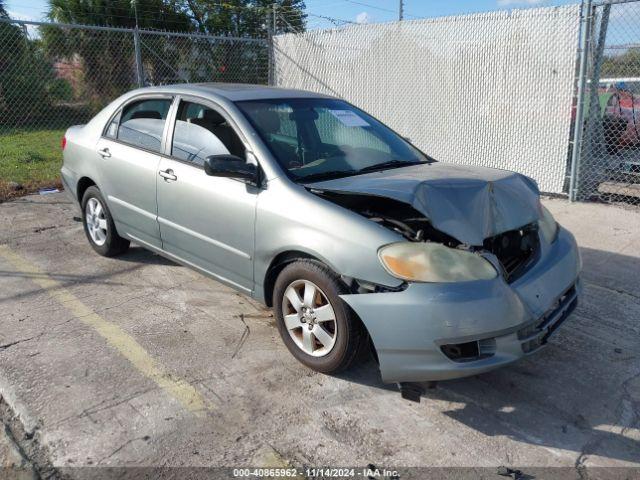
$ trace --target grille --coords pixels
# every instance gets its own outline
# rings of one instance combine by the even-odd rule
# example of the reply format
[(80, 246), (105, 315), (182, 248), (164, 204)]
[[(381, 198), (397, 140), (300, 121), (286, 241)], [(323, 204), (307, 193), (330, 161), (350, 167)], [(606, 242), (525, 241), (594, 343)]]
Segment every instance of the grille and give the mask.
[(576, 308), (578, 301), (576, 284), (574, 284), (561, 296), (557, 300), (545, 314), (535, 322), (518, 331), (517, 334), (518, 338), (521, 342), (522, 349), (526, 353), (532, 352), (546, 343), (549, 337), (569, 316)]
[(506, 280), (511, 283), (524, 274), (535, 260), (539, 249), (539, 242), (538, 227), (536, 223), (533, 223), (516, 230), (508, 231), (486, 239), (483, 245), (484, 249), (494, 254), (498, 259), (503, 267)]

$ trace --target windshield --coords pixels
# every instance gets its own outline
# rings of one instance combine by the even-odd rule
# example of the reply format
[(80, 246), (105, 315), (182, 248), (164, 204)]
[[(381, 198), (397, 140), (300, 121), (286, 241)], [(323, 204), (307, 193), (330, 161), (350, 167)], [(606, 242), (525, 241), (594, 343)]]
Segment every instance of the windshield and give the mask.
[(297, 98), (248, 101), (236, 102), (237, 105), (250, 121), (279, 163), (295, 180), (309, 181), (334, 178), (383, 169), (399, 167), (431, 160), (387, 127), (369, 115), (347, 103), (336, 99), (312, 98)]

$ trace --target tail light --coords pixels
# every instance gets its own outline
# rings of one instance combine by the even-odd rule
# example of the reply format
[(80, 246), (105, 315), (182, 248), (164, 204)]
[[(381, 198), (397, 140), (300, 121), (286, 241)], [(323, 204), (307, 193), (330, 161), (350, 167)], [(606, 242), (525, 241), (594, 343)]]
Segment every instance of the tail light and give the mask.
[(66, 146), (67, 140), (66, 141), (66, 136), (63, 136), (61, 140), (61, 149), (64, 150)]

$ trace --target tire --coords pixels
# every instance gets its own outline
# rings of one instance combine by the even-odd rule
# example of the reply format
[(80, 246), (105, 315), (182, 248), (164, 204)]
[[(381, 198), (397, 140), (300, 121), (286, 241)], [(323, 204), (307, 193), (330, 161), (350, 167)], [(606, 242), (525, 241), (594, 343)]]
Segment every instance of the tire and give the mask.
[[(322, 373), (333, 374), (348, 368), (353, 362), (365, 335), (360, 321), (338, 295), (348, 292), (337, 274), (318, 262), (307, 260), (297, 260), (286, 266), (279, 275), (275, 283), (273, 297), (273, 306), (279, 332), (285, 344), (294, 357), (309, 368)], [(296, 293), (299, 308), (295, 308), (291, 299), (291, 289)], [(311, 291), (316, 291), (313, 300), (309, 301)], [(333, 312), (334, 321), (327, 320)]]
[(107, 205), (99, 189), (95, 186), (90, 186), (84, 193), (81, 204), (82, 210), (82, 218), (85, 233), (90, 244), (95, 251), (102, 256), (111, 257), (125, 252), (129, 247), (130, 241), (119, 236)]

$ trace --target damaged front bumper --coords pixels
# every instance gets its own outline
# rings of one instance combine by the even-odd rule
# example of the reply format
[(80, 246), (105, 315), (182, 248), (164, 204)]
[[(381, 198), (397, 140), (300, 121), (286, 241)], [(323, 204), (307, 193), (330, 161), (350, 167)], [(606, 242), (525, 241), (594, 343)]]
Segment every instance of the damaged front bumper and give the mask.
[(526, 274), (510, 285), (501, 276), (494, 280), (442, 284), (424, 283), (411, 283), (404, 291), (363, 294), (350, 294), (341, 296), (360, 317), (370, 334), (378, 356), (383, 381), (388, 383), (445, 380), (482, 373), (513, 362), (541, 348), (551, 334), (576, 307), (581, 287), (578, 277), (580, 266), (579, 252), (574, 237), (561, 227), (556, 241), (543, 247), (539, 259)]

